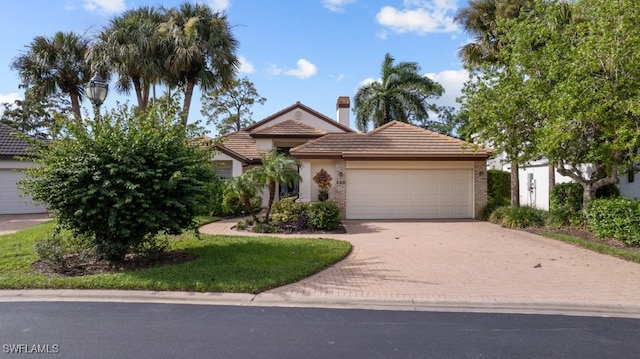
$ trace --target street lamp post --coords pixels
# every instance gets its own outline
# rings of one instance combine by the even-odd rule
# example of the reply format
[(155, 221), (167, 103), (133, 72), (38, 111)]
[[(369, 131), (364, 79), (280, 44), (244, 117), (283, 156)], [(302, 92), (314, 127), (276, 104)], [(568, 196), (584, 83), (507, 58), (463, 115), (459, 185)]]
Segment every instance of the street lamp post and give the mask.
[(86, 90), (86, 94), (89, 99), (94, 105), (94, 110), (96, 119), (100, 119), (100, 112), (99, 108), (103, 103), (107, 96), (108, 92), (108, 85), (106, 81), (96, 72), (94, 76), (90, 80)]

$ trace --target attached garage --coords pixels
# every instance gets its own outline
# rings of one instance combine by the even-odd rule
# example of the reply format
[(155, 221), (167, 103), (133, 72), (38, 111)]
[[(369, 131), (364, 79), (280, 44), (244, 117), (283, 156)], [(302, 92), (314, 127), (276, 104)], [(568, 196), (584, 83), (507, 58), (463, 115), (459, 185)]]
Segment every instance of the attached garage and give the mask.
[(20, 214), (43, 213), (47, 212), (44, 207), (35, 205), (29, 197), (23, 197), (21, 191), (17, 188), (17, 181), (25, 176), (21, 173), (11, 169), (0, 169), (0, 214)]
[(343, 218), (350, 219), (465, 219), (480, 218), (482, 209), (487, 203), (486, 161), (492, 149), (476, 147), (467, 142), (404, 123), (393, 121), (366, 133), (329, 134), (290, 150), (291, 154), (302, 161), (302, 172), (308, 180), (306, 190), (301, 191), (301, 200), (312, 200), (313, 185), (311, 168), (327, 167), (335, 181), (329, 194), (329, 199), (338, 203)]
[(473, 170), (462, 169), (456, 170), (446, 169), (436, 170), (432, 169), (426, 170), (411, 169), (377, 170), (347, 170), (347, 180), (346, 219), (430, 219), (453, 218), (474, 218), (473, 181)]

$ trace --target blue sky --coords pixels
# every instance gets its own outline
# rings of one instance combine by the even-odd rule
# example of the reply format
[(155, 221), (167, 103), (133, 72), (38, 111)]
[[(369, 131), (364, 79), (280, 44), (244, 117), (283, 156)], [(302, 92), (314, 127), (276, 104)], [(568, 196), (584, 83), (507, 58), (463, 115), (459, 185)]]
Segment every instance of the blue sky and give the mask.
[[(299, 101), (334, 119), (337, 96), (353, 96), (362, 83), (378, 79), (383, 56), (388, 52), (398, 61), (413, 61), (421, 65), (421, 73), (429, 76), (442, 84), (447, 92), (438, 102), (442, 104), (453, 105), (467, 76), (457, 55), (458, 49), (470, 39), (452, 20), (460, 6), (465, 8), (467, 0), (217, 0), (203, 1), (215, 9), (226, 12), (240, 45), (238, 51), (242, 63), (239, 76), (247, 76), (255, 85), (260, 95), (267, 98), (265, 105), (253, 107), (254, 119), (259, 120)], [(10, 64), (25, 48), (35, 36), (51, 36), (58, 31), (72, 31), (89, 36), (95, 35), (115, 16), (127, 9), (148, 5), (175, 7), (185, 1), (111, 0), (23, 0), (0, 2), (0, 10), (3, 20), (0, 24), (0, 42), (3, 46), (0, 56), (0, 102), (9, 102), (22, 97), (17, 73), (10, 69)], [(134, 96), (120, 95), (112, 90), (104, 106), (113, 108), (116, 100), (136, 102)], [(200, 112), (200, 92), (193, 99), (190, 120), (202, 119)], [(85, 99), (84, 107), (89, 110), (89, 103)]]

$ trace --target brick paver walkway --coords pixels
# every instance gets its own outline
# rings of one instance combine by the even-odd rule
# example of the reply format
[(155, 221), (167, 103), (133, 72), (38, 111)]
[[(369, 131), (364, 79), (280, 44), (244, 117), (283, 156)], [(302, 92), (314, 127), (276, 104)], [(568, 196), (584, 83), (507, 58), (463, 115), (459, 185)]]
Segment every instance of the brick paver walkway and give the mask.
[[(640, 306), (640, 265), (525, 232), (505, 229), (491, 223), (474, 221), (344, 221), (348, 234), (320, 236), (346, 240), (352, 243), (353, 251), (346, 259), (315, 275), (296, 283), (265, 292), (283, 299), (319, 296), (382, 299), (404, 299), (460, 302), (483, 302), (599, 305), (616, 306)], [(234, 222), (224, 221), (205, 225), (200, 231), (212, 234), (248, 234), (230, 229)]]

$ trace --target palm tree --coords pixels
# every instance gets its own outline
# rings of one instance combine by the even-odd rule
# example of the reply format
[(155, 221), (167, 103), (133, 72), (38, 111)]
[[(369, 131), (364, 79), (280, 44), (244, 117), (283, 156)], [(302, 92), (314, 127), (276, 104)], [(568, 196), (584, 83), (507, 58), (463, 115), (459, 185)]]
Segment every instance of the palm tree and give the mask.
[(443, 92), (443, 88), (437, 83), (417, 73), (421, 69), (416, 62), (401, 62), (394, 65), (394, 58), (387, 52), (382, 64), (380, 81), (372, 82), (359, 88), (354, 99), (354, 111), (356, 115), (357, 126), (359, 130), (365, 132), (371, 123), (374, 128), (395, 120), (408, 123), (412, 117), (419, 120), (427, 118), (429, 106), (425, 100), (430, 97), (439, 97)]
[(164, 60), (165, 80), (169, 86), (181, 86), (184, 92), (183, 117), (186, 125), (194, 88), (197, 84), (206, 90), (221, 87), (228, 87), (235, 77), (239, 63), (236, 53), (238, 42), (231, 32), (226, 15), (212, 11), (210, 7), (202, 4), (183, 3), (179, 8), (168, 11), (166, 20), (160, 27), (160, 31), (167, 56)]
[(495, 62), (501, 46), (498, 40), (496, 17), (498, 4), (501, 0), (473, 0), (468, 3), (468, 8), (462, 8), (454, 19), (469, 33), (474, 36), (474, 41), (467, 44), (461, 47), (458, 53), (465, 65), (472, 66)]
[(255, 222), (259, 221), (253, 210), (253, 206), (251, 204), (251, 198), (255, 197), (257, 192), (263, 185), (258, 184), (250, 174), (245, 173), (243, 175), (229, 179), (225, 184), (223, 198), (223, 206), (227, 207), (231, 205), (234, 201), (238, 201), (243, 204), (248, 213), (251, 215)]
[(263, 186), (267, 185), (269, 196), (267, 211), (265, 217), (265, 221), (268, 222), (270, 213), (275, 196), (276, 186), (277, 183), (286, 183), (290, 185), (303, 179), (298, 172), (298, 168), (301, 164), (298, 160), (283, 153), (278, 153), (277, 149), (273, 149), (267, 157), (263, 156), (262, 161), (262, 166), (252, 168), (245, 173)]
[(113, 71), (118, 75), (117, 90), (122, 93), (129, 93), (132, 85), (136, 94), (139, 110), (145, 111), (149, 101), (149, 91), (152, 84), (157, 82), (162, 72), (162, 57), (160, 53), (158, 30), (159, 25), (164, 19), (163, 14), (152, 7), (142, 7), (127, 11), (120, 16), (112, 19), (109, 25), (98, 36), (99, 42), (92, 47), (88, 55), (93, 65), (103, 71), (108, 70)]
[(488, 63), (496, 63), (500, 61), (499, 58), (500, 51), (505, 47), (504, 38), (504, 34), (499, 33), (497, 19), (514, 19), (518, 18), (522, 9), (527, 9), (533, 5), (533, 0), (470, 0), (467, 8), (461, 8), (454, 20), (459, 23), (463, 28), (467, 32), (474, 36), (474, 41), (467, 44), (461, 47), (458, 53), (465, 65), (470, 66), (475, 66)]
[(47, 97), (59, 91), (70, 96), (72, 111), (77, 120), (81, 118), (80, 105), (84, 95), (84, 84), (87, 83), (92, 74), (90, 65), (85, 59), (88, 49), (88, 40), (72, 32), (58, 32), (51, 38), (41, 36), (35, 37), (28, 47), (28, 51), (14, 60), (11, 64), (11, 68), (18, 71), (25, 88), (40, 97)]

